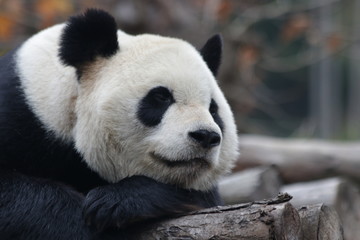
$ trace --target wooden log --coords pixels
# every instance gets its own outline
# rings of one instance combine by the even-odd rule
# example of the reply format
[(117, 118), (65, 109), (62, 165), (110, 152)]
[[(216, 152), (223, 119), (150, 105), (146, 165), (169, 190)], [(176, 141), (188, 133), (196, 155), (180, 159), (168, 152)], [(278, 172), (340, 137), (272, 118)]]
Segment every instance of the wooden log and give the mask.
[(259, 167), (246, 170), (238, 172), (226, 177), (222, 178), (219, 182), (219, 191), (222, 198), (226, 204), (235, 204), (248, 202), (276, 197), (280, 190), (281, 183), (278, 171), (275, 166), (267, 166), (265, 167)]
[(311, 205), (302, 207), (298, 209), (301, 220), (301, 223), (303, 235), (303, 240), (342, 240), (344, 239), (342, 226), (337, 213), (334, 209), (330, 207), (323, 204), (318, 204), (316, 205)]
[(317, 140), (286, 139), (249, 135), (243, 135), (239, 137), (241, 154), (234, 171), (240, 170), (256, 166), (271, 165), (275, 165), (279, 168), (280, 175), (284, 182), (290, 183), (295, 182), (308, 181), (333, 176), (345, 176), (360, 180), (360, 142), (333, 142)]
[(345, 239), (350, 240), (355, 240), (359, 239), (360, 233), (360, 205), (359, 207), (360, 199), (360, 195), (359, 190), (356, 185), (345, 179), (339, 178), (332, 178), (328, 179), (320, 180), (304, 183), (297, 183), (284, 186), (281, 190), (282, 192), (286, 192), (293, 196), (291, 202), (294, 206), (298, 207), (311, 204), (323, 203), (334, 208), (338, 214), (343, 226)]
[(195, 212), (189, 215), (175, 219), (164, 221), (153, 226), (135, 238), (140, 240), (163, 239), (195, 239), (200, 240), (204, 239), (249, 240), (290, 239), (297, 240), (302, 238), (302, 231), (300, 218), (296, 209), (288, 202), (291, 197), (287, 195), (280, 195), (279, 197), (269, 200), (221, 207), (211, 208)]

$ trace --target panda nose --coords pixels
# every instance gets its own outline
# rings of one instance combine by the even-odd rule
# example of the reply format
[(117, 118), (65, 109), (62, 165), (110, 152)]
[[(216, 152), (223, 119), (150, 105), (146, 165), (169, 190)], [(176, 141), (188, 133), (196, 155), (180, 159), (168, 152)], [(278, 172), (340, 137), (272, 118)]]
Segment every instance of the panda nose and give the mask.
[(198, 143), (204, 148), (209, 149), (213, 147), (215, 147), (219, 145), (221, 140), (221, 136), (217, 133), (213, 131), (203, 130), (196, 130), (198, 131), (189, 132), (189, 134), (190, 138), (194, 140)]

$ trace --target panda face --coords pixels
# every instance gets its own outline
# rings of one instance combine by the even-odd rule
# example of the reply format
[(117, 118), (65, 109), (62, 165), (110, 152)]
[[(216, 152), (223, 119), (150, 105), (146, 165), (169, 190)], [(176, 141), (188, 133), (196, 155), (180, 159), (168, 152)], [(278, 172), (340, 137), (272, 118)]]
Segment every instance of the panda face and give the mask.
[(17, 55), (17, 68), (27, 103), (51, 135), (75, 144), (76, 150), (82, 154), (84, 160), (91, 169), (110, 182), (116, 182), (131, 175), (144, 175), (160, 181), (198, 190), (206, 190), (212, 187), (220, 176), (229, 171), (238, 155), (238, 140), (233, 115), (214, 77), (220, 61), (221, 44), (218, 38), (208, 41), (200, 52), (182, 40), (151, 35), (132, 36), (116, 30), (115, 20), (106, 13), (93, 10), (77, 17), (71, 18), (67, 25), (61, 24), (45, 30), (34, 36), (23, 45)]
[(109, 180), (115, 182), (129, 175), (145, 175), (164, 182), (175, 184), (188, 188), (205, 189), (212, 187), (218, 177), (225, 172), (229, 171), (237, 155), (237, 143), (236, 130), (230, 109), (211, 72), (197, 50), (187, 43), (180, 40), (149, 35), (127, 36), (122, 34), (119, 38), (121, 52), (108, 59), (98, 59), (86, 69), (80, 79), (79, 97), (77, 104), (77, 123), (75, 127), (75, 140), (77, 147), (83, 154), (90, 167)]
[[(140, 102), (137, 115), (141, 123), (148, 127), (156, 128), (156, 130), (151, 134), (147, 140), (150, 147), (147, 154), (151, 160), (162, 167), (179, 171), (183, 171), (182, 176), (188, 175), (191, 180), (199, 174), (212, 168), (216, 163), (219, 152), (219, 146), (221, 143), (222, 133), (219, 125), (214, 124), (215, 118), (221, 120), (217, 112), (213, 98), (210, 103), (206, 105), (177, 102), (171, 91), (165, 87), (161, 86), (150, 90)], [(184, 93), (178, 93), (178, 95), (184, 95)], [(196, 113), (197, 117), (193, 117)], [(208, 116), (212, 116), (213, 120)]]

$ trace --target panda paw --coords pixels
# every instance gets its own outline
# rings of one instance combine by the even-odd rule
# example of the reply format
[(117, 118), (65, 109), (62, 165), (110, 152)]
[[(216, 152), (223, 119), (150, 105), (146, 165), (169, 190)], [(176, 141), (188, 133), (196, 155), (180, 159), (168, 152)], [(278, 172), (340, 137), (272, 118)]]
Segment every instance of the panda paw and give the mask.
[(110, 228), (122, 228), (131, 224), (148, 219), (153, 219), (168, 216), (180, 215), (192, 211), (206, 207), (210, 207), (219, 204), (217, 195), (212, 192), (207, 193), (191, 190), (187, 190), (176, 187), (172, 185), (164, 184), (147, 177), (141, 176), (134, 176), (124, 179), (117, 183), (96, 188), (90, 191), (86, 196), (83, 209), (85, 218), (87, 224), (95, 228), (99, 231)]
[(111, 186), (104, 186), (103, 187), (99, 187), (90, 191), (85, 198), (83, 210), (84, 215), (86, 224), (94, 228), (99, 231), (109, 228), (115, 227), (120, 228), (125, 224), (126, 220), (123, 216), (124, 208), (122, 201)]

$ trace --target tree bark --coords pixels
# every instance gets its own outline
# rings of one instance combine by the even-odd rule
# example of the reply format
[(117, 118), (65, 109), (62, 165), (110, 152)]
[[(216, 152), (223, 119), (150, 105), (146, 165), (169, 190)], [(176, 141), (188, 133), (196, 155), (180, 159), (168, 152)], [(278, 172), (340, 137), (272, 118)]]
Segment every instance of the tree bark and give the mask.
[(152, 224), (148, 229), (137, 236), (133, 239), (146, 240), (160, 239), (175, 240), (243, 240), (330, 240), (343, 240), (343, 233), (341, 225), (335, 210), (322, 204), (302, 207), (297, 210), (289, 201), (292, 197), (287, 194), (281, 194), (277, 197), (269, 200), (259, 201), (249, 203), (210, 208), (191, 213), (188, 215)]
[(302, 239), (302, 232), (300, 218), (296, 209), (288, 202), (291, 197), (287, 195), (279, 195), (277, 198), (265, 201), (211, 208), (195, 212), (189, 215), (159, 223), (153, 226), (147, 231), (141, 234), (137, 239), (147, 240), (156, 239), (195, 239), (200, 240), (207, 239), (246, 240), (293, 239), (293, 240)]

